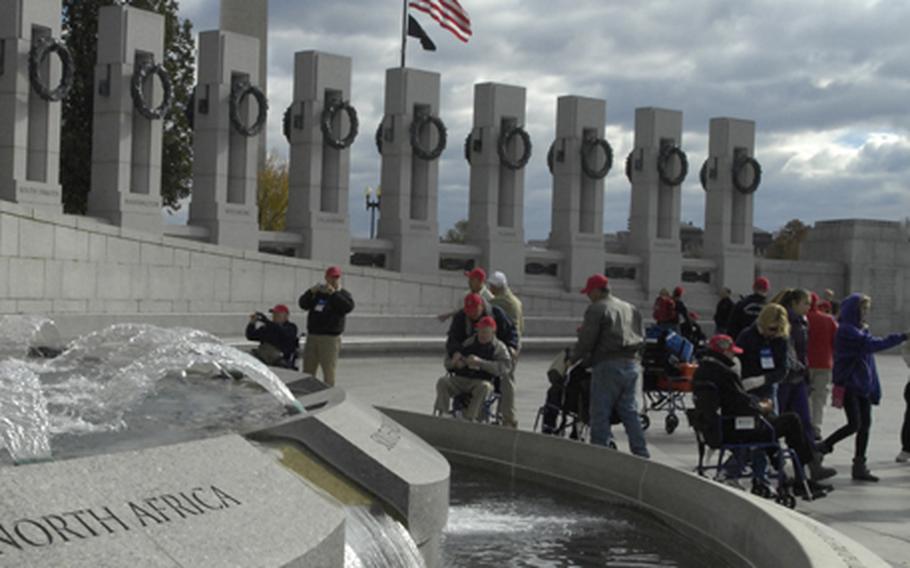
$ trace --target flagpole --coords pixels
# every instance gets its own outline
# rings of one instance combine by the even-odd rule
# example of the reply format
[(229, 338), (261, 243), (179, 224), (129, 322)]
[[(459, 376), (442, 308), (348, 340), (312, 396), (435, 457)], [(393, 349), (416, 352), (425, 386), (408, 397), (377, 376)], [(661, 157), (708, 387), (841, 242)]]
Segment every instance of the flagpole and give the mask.
[(406, 54), (407, 26), (408, 22), (407, 18), (408, 14), (408, 0), (403, 0), (402, 19), (401, 44), (401, 68), (405, 68)]

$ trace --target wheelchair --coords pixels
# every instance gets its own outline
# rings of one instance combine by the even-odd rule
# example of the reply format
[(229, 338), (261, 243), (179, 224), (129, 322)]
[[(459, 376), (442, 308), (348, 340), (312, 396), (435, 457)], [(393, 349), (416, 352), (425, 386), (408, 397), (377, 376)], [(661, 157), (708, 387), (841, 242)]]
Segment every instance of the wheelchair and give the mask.
[[(563, 437), (567, 436), (571, 439), (586, 442), (589, 436), (589, 408), (591, 372), (577, 363), (566, 368), (566, 372), (562, 374), (553, 372), (547, 374), (552, 386), (547, 391), (545, 403), (538, 410), (532, 430), (537, 433), (539, 427), (541, 433)], [(565, 356), (568, 358), (568, 349)]]
[[(795, 451), (782, 445), (774, 428), (768, 420), (761, 416), (722, 416), (719, 411), (706, 413), (699, 410), (699, 399), (714, 397), (715, 409), (720, 407), (716, 388), (701, 385), (695, 392), (696, 407), (685, 410), (691, 427), (695, 430), (698, 453), (698, 462), (695, 470), (698, 475), (708, 477), (707, 472), (714, 470), (712, 479), (716, 481), (746, 478), (753, 478), (752, 493), (763, 498), (774, 498), (775, 502), (791, 509), (795, 508), (796, 500), (785, 472), (785, 462), (791, 460), (796, 478), (795, 483), (801, 483), (804, 494), (811, 500), (811, 493), (799, 459)], [(757, 452), (771, 453), (775, 467), (776, 495), (764, 483), (754, 483), (753, 463), (749, 458)], [(711, 458), (707, 456), (709, 450), (718, 452), (716, 462), (708, 463)], [(732, 432), (742, 436), (732, 436)], [(742, 440), (743, 436), (750, 439)]]
[[(501, 381), (500, 377), (494, 377), (493, 382), (494, 390), (484, 401), (481, 407), (480, 414), (478, 422), (486, 424), (499, 425), (503, 423), (502, 415), (499, 407), (501, 399)], [(471, 401), (472, 394), (468, 393), (462, 393), (452, 397), (451, 407), (448, 413), (451, 417), (458, 418), (462, 418)], [(433, 414), (437, 416), (441, 414), (434, 408)], [(449, 377), (453, 374), (449, 372)]]

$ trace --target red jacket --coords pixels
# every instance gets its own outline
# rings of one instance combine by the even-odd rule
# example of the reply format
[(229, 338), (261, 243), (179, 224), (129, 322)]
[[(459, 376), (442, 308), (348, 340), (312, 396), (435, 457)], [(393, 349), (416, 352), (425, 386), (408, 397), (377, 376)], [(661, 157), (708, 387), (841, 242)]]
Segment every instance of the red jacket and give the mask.
[(837, 321), (830, 315), (817, 310), (817, 297), (813, 292), (811, 308), (807, 315), (808, 323), (808, 361), (810, 369), (831, 369), (833, 365), (834, 340), (838, 327)]

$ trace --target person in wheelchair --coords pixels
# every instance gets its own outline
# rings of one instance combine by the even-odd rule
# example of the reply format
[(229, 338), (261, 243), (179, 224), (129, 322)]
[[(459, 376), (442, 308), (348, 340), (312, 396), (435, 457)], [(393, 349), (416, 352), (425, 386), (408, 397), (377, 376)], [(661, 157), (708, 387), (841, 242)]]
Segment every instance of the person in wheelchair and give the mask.
[(296, 325), (289, 321), (289, 310), (286, 305), (278, 304), (268, 311), (273, 315), (271, 320), (259, 311), (251, 315), (244, 334), (248, 340), (260, 342), (258, 346), (250, 353), (267, 365), (291, 368), (296, 368), (297, 351), (299, 346), (298, 329)]
[(446, 359), (444, 364), (449, 374), (440, 378), (436, 384), (437, 396), (434, 409), (441, 415), (448, 414), (451, 398), (462, 394), (470, 394), (470, 402), (464, 412), (464, 419), (475, 421), (481, 418), (481, 409), (484, 402), (495, 390), (494, 378), (505, 376), (511, 368), (511, 357), (505, 344), (496, 337), (497, 325), (496, 320), (491, 316), (484, 316), (475, 324), (476, 334), (470, 336)]
[[(749, 394), (744, 387), (737, 358), (743, 352), (728, 335), (716, 335), (711, 338), (693, 379), (699, 428), (703, 433), (708, 445), (714, 447), (720, 446), (721, 442), (728, 443), (769, 442), (769, 425), (778, 438), (783, 437), (789, 447), (795, 452), (801, 464), (809, 470), (809, 487), (814, 497), (823, 496), (824, 492), (817, 482), (835, 474), (833, 469), (823, 467), (815, 455), (811, 442), (807, 438), (799, 415), (793, 412), (786, 412), (779, 415), (773, 414), (773, 401)], [(762, 478), (764, 472), (758, 472), (761, 477), (753, 479), (753, 483), (766, 483)], [(721, 417), (730, 418), (717, 420), (718, 409)]]

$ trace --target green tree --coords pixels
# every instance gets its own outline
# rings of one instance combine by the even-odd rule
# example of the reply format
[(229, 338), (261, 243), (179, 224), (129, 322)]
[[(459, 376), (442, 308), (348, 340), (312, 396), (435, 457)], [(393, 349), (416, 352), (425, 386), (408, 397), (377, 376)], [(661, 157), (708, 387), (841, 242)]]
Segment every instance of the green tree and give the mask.
[(281, 231), (285, 230), (288, 204), (288, 193), (289, 189), (288, 164), (283, 160), (271, 152), (267, 157), (263, 168), (259, 173), (257, 196), (258, 210), (258, 218), (260, 230), (267, 231)]
[(454, 227), (447, 230), (446, 234), (440, 238), (440, 242), (451, 243), (465, 243), (469, 224), (467, 219), (461, 219), (455, 223)]
[(801, 244), (808, 234), (810, 227), (806, 225), (798, 219), (792, 219), (785, 226), (775, 233), (774, 239), (768, 249), (766, 254), (766, 258), (775, 259), (798, 260)]
[[(61, 181), (65, 211), (72, 213), (85, 213), (91, 184), (90, 175), (94, 86), (94, 69), (96, 64), (98, 16), (100, 7), (113, 4), (114, 0), (63, 0), (63, 39), (73, 55), (75, 66), (74, 85), (62, 107), (61, 160)], [(195, 46), (191, 22), (178, 16), (179, 0), (132, 0), (131, 6), (160, 13), (165, 16), (165, 67), (172, 79), (175, 101), (164, 121), (162, 161), (162, 196), (164, 205), (179, 210), (179, 200), (189, 195), (192, 181), (192, 131), (184, 114), (184, 108), (194, 84)]]

